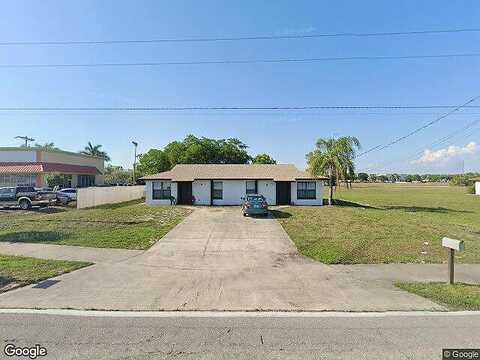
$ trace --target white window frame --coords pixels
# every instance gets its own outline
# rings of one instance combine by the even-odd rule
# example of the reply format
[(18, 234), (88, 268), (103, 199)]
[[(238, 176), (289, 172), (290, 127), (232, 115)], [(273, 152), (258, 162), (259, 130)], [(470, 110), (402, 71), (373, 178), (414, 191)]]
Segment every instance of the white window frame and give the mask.
[[(316, 185), (317, 187), (316, 181), (298, 181), (297, 184), (297, 199), (300, 200), (316, 200), (317, 196), (316, 195)], [(312, 194), (314, 195), (309, 195)]]
[(167, 200), (171, 199), (171, 182), (169, 181), (153, 181), (152, 184), (152, 200)]

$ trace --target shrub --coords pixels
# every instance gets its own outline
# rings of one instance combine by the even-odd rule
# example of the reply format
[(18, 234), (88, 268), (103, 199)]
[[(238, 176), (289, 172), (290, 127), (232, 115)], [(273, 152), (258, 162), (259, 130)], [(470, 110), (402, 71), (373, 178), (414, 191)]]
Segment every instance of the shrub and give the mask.
[(449, 184), (455, 186), (473, 186), (473, 181), (470, 176), (464, 175), (456, 175), (450, 180)]

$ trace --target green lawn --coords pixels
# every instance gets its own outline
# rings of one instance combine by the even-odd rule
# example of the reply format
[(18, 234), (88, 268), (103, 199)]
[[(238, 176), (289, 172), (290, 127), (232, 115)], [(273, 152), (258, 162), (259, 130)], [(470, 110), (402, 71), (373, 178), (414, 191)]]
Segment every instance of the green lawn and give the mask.
[(26, 214), (19, 213), (0, 215), (0, 241), (58, 244), (92, 247), (134, 249), (146, 249), (152, 245), (188, 215), (192, 211), (184, 208), (167, 206), (159, 207), (151, 207), (139, 201), (117, 204), (82, 210), (70, 209), (54, 213), (47, 213), (34, 212)]
[(480, 310), (480, 285), (474, 285), (459, 283), (452, 285), (444, 283), (397, 283), (396, 286), (402, 289), (429, 299), (452, 310)]
[(73, 271), (92, 264), (85, 262), (50, 260), (46, 260), (28, 257), (0, 255), (0, 292), (16, 287), (38, 282), (61, 274)]
[(339, 190), (335, 195), (340, 205), (331, 207), (290, 207), (273, 212), (277, 217), (302, 254), (329, 264), (382, 263), (441, 263), (446, 261), (446, 252), (441, 246), (441, 238), (445, 236), (465, 240), (466, 252), (457, 253), (456, 261), (462, 263), (480, 263), (480, 197), (466, 194), (466, 190), (462, 187), (394, 184), (355, 184), (352, 190)]

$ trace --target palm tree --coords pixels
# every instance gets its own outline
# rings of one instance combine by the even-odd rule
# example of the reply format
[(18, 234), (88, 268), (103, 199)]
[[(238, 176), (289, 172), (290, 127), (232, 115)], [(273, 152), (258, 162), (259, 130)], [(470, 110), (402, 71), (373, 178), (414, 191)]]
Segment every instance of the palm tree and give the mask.
[(329, 205), (333, 204), (333, 192), (334, 180), (338, 181), (342, 179), (347, 180), (353, 175), (355, 168), (354, 159), (356, 154), (356, 150), (361, 148), (359, 140), (355, 137), (347, 136), (349, 137), (341, 137), (337, 139), (333, 138), (321, 138), (317, 141), (315, 150), (307, 154), (308, 170), (313, 176), (328, 176), (330, 189), (329, 194)]
[(99, 157), (103, 157), (105, 161), (109, 162), (111, 160), (107, 153), (106, 152), (101, 150), (102, 145), (94, 145), (89, 141), (87, 146), (81, 151), (79, 152), (82, 154)]

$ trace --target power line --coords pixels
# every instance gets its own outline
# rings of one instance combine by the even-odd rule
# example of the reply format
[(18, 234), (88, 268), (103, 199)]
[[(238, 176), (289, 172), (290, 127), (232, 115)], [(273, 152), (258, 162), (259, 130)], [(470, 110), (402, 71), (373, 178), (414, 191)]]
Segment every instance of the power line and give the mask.
[[(375, 109), (392, 110), (425, 109), (455, 109), (451, 112), (458, 110), (459, 106), (449, 105), (409, 105), (405, 106), (401, 105), (383, 105), (377, 106), (372, 106), (273, 106), (267, 107), (245, 106), (227, 106), (205, 107), (196, 106), (192, 107), (0, 107), (0, 111), (124, 111), (128, 112), (141, 111), (191, 111), (195, 110), (202, 111), (212, 111), (235, 110), (243, 111), (256, 110), (288, 111), (293, 110), (371, 110)], [(480, 106), (469, 105), (464, 105), (460, 108), (480, 108)]]
[(449, 116), (455, 112), (465, 107), (471, 103), (477, 100), (480, 96), (476, 96), (463, 104), (456, 107), (452, 110), (433, 120), (416, 129), (385, 144), (381, 144), (373, 147), (359, 154), (357, 158), (365, 155), (370, 153), (374, 151), (379, 151), (394, 145), (408, 138), (429, 127)]
[(346, 61), (360, 61), (371, 60), (375, 61), (384, 60), (404, 60), (427, 59), (457, 58), (474, 57), (479, 57), (480, 53), (458, 53), (456, 54), (418, 55), (392, 56), (364, 56), (342, 57), (299, 58), (269, 59), (241, 60), (217, 60), (195, 61), (177, 61), (155, 62), (136, 62), (114, 63), (89, 63), (67, 64), (0, 64), (0, 68), (82, 68), (105, 67), (146, 67), (169, 66), (199, 65), (246, 64), (269, 63), (304, 63)]
[(72, 40), (60, 41), (6, 41), (0, 42), (0, 46), (27, 46), (50, 45), (97, 45), (120, 44), (138, 44), (159, 43), (220, 42), (245, 41), (270, 40), (284, 40), (307, 39), (329, 38), (348, 37), (374, 37), (397, 36), (425, 35), (432, 34), (463, 33), (480, 32), (480, 28), (465, 28), (463, 29), (449, 29), (431, 30), (409, 31), (357, 33), (353, 32), (337, 33), (308, 34), (292, 35), (241, 36), (237, 37), (233, 36), (223, 37), (204, 37), (170, 38), (148, 39), (140, 39), (100, 40), (92, 40), (76, 41)]
[[(377, 166), (370, 167), (368, 168), (364, 168), (363, 171), (369, 171), (382, 170), (394, 164), (407, 161), (412, 159), (422, 154), (426, 148), (430, 148), (444, 144), (449, 140), (466, 131), (470, 129), (476, 125), (480, 123), (480, 118), (469, 123), (465, 126), (460, 129), (454, 131), (438, 139), (427, 145), (417, 148), (416, 152), (409, 156), (405, 158), (399, 159), (393, 161), (387, 162), (382, 163)], [(478, 128), (467, 134), (465, 137), (466, 138), (470, 136), (480, 129)]]

